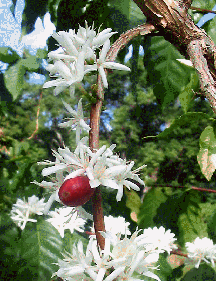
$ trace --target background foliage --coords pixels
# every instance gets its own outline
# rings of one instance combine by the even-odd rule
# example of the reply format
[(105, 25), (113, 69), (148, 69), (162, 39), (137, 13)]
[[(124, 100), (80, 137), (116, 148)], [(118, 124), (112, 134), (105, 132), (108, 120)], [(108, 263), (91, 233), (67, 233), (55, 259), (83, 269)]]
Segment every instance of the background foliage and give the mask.
[[(215, 175), (211, 155), (216, 153), (212, 148), (215, 141), (215, 120), (207, 100), (199, 94), (199, 81), (193, 68), (184, 65), (176, 60), (184, 57), (173, 46), (162, 37), (149, 37), (136, 39), (132, 42), (133, 50), (132, 56), (126, 64), (132, 69), (130, 75), (116, 71), (108, 76), (109, 88), (105, 94), (105, 110), (101, 117), (101, 144), (117, 143), (116, 152), (128, 160), (135, 160), (136, 166), (148, 164), (141, 175), (147, 186), (138, 193), (126, 190), (122, 201), (117, 203), (113, 192), (102, 188), (105, 215), (124, 216), (131, 224), (131, 230), (134, 231), (137, 225), (142, 228), (162, 225), (176, 234), (180, 246), (184, 247), (184, 242), (190, 242), (198, 236), (209, 236), (216, 244), (215, 221), (215, 194), (190, 189), (194, 186), (209, 189), (215, 189)], [(71, 103), (67, 90), (58, 97), (54, 97), (51, 89), (42, 89), (41, 85), (28, 83), (29, 73), (39, 73), (48, 77), (42, 63), (49, 51), (56, 49), (56, 41), (50, 37), (47, 43), (47, 49), (38, 49), (34, 57), (26, 49), (20, 57), (16, 51), (6, 46), (0, 47), (0, 60), (8, 65), (6, 70), (0, 73), (0, 194), (1, 258), (2, 280), (14, 279), (12, 280), (51, 280), (51, 275), (56, 269), (55, 263), (61, 251), (80, 238), (87, 243), (87, 237), (76, 233), (72, 237), (68, 234), (62, 239), (52, 225), (40, 219), (36, 224), (30, 223), (22, 233), (12, 222), (9, 215), (12, 205), (17, 199), (34, 195), (43, 196), (43, 189), (31, 184), (33, 180), (42, 181), (41, 168), (35, 164), (43, 159), (52, 159), (51, 149), (55, 149), (64, 144), (74, 149), (75, 145), (75, 133), (62, 130), (57, 126), (66, 115), (61, 99)], [(123, 32), (144, 22), (145, 18), (132, 0), (115, 1), (85, 0), (81, 1), (69, 0), (26, 0), (22, 18), (22, 36), (33, 32), (35, 22), (38, 17), (43, 18), (46, 12), (50, 13), (52, 22), (56, 25), (56, 31), (72, 29), (77, 29), (79, 25), (84, 26), (86, 20), (97, 29), (102, 25), (103, 29), (109, 27), (118, 32), (113, 39), (114, 40)], [(174, 266), (165, 259), (160, 259), (160, 280), (197, 280), (206, 273), (206, 280), (214, 280), (215, 272), (207, 266), (200, 267), (198, 272), (190, 269), (184, 270), (177, 262)], [(202, 26), (216, 44), (215, 18)], [(216, 3), (215, 0), (202, 1), (195, 0), (192, 5), (205, 9), (212, 9)], [(197, 161), (198, 152), (202, 155), (202, 150), (208, 149), (205, 167)], [(78, 87), (75, 95), (83, 97), (84, 108), (88, 110), (88, 99)], [(196, 24), (202, 18), (203, 14), (190, 10), (191, 15)], [(94, 78), (87, 76), (84, 88), (89, 91)], [(118, 60), (123, 63), (127, 48), (120, 52)], [(14, 0), (10, 10), (13, 14), (18, 0)], [(144, 57), (138, 53), (140, 45), (144, 50)], [(85, 205), (86, 210), (91, 211), (90, 202)], [(211, 138), (211, 142), (205, 143), (206, 137)], [(211, 171), (209, 175), (207, 169), (210, 165)], [(110, 122), (112, 130), (106, 125)], [(38, 128), (35, 126), (38, 119)], [(135, 213), (136, 217), (130, 216)], [(53, 207), (58, 206), (57, 202)]]

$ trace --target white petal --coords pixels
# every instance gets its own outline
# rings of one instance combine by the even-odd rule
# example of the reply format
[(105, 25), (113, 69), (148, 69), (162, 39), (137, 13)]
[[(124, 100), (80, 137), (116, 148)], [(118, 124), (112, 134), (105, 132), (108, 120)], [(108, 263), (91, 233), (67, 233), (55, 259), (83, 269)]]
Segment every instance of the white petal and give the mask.
[(100, 75), (101, 75), (101, 76), (103, 83), (104, 87), (107, 88), (108, 88), (108, 84), (105, 72), (103, 66), (99, 66), (98, 70)]
[(45, 168), (42, 170), (42, 174), (43, 176), (47, 176), (51, 174), (55, 173), (60, 170), (67, 168), (67, 165), (63, 164), (58, 164), (56, 165), (51, 167)]
[(74, 178), (83, 174), (85, 171), (84, 169), (79, 169), (75, 171), (66, 176), (64, 180), (65, 181), (69, 179)]
[(60, 86), (62, 85), (56, 87), (54, 90), (54, 95), (56, 96), (67, 88), (68, 84), (67, 86), (66, 82), (64, 86)]
[(134, 183), (127, 180), (124, 180), (124, 184), (129, 190), (131, 188), (137, 191), (140, 191), (140, 188), (135, 184)]
[(102, 180), (101, 181), (102, 185), (115, 189), (119, 189), (119, 185), (117, 184), (115, 180), (109, 179), (104, 179)]
[(88, 131), (92, 130), (91, 129), (89, 125), (88, 126), (82, 118), (80, 121), (80, 122), (81, 127), (85, 130)]
[(63, 78), (67, 80), (71, 80), (73, 78), (72, 75), (71, 71), (70, 70), (67, 66), (66, 64), (61, 61), (56, 61), (58, 62), (55, 62), (54, 66), (56, 67), (57, 71)]
[(103, 67), (110, 69), (112, 69), (121, 70), (130, 71), (130, 68), (122, 64), (113, 62), (104, 62), (103, 65)]
[(106, 40), (101, 51), (99, 56), (99, 60), (104, 61), (105, 61), (106, 56), (108, 51), (109, 51), (110, 47), (110, 40), (108, 40), (110, 39)]
[(46, 215), (48, 213), (51, 206), (54, 201), (55, 201), (56, 195), (54, 192), (50, 197), (48, 201), (45, 206), (43, 213)]
[(115, 279), (115, 278), (119, 276), (119, 274), (120, 274), (124, 271), (125, 267), (126, 266), (122, 267), (119, 267), (112, 272), (104, 281), (111, 281)]
[(74, 110), (73, 110), (71, 106), (62, 100), (63, 103), (68, 112), (70, 112), (72, 115), (77, 116), (77, 112)]
[(99, 47), (103, 44), (104, 44), (106, 40), (110, 38), (113, 34), (118, 33), (119, 32), (113, 32), (109, 33), (109, 31), (106, 31), (109, 29), (106, 29), (104, 30), (97, 35), (93, 40), (92, 44), (94, 45), (94, 49)]
[(46, 82), (45, 83), (43, 86), (43, 88), (47, 88), (55, 86), (67, 86), (67, 84), (64, 80), (60, 78), (60, 79), (53, 80)]

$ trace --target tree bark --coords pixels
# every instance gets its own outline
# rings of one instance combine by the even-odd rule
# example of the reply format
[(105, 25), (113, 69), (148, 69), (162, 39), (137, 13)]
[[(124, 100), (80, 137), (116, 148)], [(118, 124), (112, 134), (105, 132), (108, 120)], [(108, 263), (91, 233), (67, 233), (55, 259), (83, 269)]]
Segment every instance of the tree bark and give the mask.
[(147, 23), (151, 23), (164, 37), (168, 41), (172, 44), (177, 47), (181, 54), (192, 61), (193, 65), (197, 71), (199, 76), (201, 93), (208, 99), (214, 112), (216, 113), (216, 48), (212, 40), (205, 32), (205, 31), (196, 26), (188, 13), (188, 9), (189, 9), (193, 0), (134, 0), (147, 19)]

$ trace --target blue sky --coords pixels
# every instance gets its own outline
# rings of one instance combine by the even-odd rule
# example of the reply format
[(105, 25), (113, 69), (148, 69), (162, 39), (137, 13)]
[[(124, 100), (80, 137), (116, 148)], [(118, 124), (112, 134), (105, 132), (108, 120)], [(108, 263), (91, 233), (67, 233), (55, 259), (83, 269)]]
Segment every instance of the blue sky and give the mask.
[(24, 47), (27, 47), (33, 54), (37, 48), (44, 48), (46, 45), (46, 41), (49, 36), (55, 31), (55, 27), (50, 20), (50, 16), (47, 12), (43, 21), (39, 17), (37, 20), (35, 25), (35, 29), (30, 35), (24, 36), (20, 43), (21, 27), (22, 14), (24, 7), (24, 0), (18, 0), (15, 10), (15, 19), (10, 11), (10, 7), (13, 2), (10, 0), (0, 0), (0, 46), (10, 46), (13, 48), (21, 55)]

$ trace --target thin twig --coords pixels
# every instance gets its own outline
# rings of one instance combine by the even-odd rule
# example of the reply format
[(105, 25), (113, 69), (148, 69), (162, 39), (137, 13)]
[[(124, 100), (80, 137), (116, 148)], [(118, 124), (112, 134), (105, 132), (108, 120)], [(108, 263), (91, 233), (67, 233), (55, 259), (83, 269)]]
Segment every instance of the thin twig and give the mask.
[(139, 35), (146, 35), (154, 31), (156, 31), (156, 29), (153, 24), (149, 23), (145, 23), (125, 32), (126, 33), (121, 34), (119, 38), (115, 41), (108, 52), (107, 56), (106, 57), (106, 61), (113, 61), (116, 59), (118, 52), (126, 46), (131, 40)]
[[(209, 189), (198, 187), (191, 186), (190, 188), (198, 191), (213, 193), (216, 193), (216, 190)], [(187, 188), (189, 187), (182, 186), (178, 186), (167, 184), (154, 184), (151, 186), (160, 187), (164, 187), (179, 188)]]
[(216, 11), (214, 11), (206, 9), (199, 8), (191, 6), (190, 9), (198, 11), (202, 13), (212, 13), (216, 14)]
[(41, 91), (39, 101), (37, 112), (36, 121), (36, 128), (30, 137), (27, 138), (28, 140), (32, 139), (38, 130), (39, 126), (39, 119), (40, 105), (42, 98), (42, 89)]
[[(91, 105), (90, 120), (90, 124), (91, 130), (89, 134), (89, 142), (90, 148), (93, 152), (99, 148), (99, 134), (100, 116), (103, 100), (103, 90), (101, 77), (102, 76), (98, 75), (98, 90), (97, 99), (96, 103)], [(101, 231), (105, 232), (104, 217), (103, 215), (102, 200), (101, 192), (99, 187), (97, 187), (92, 198), (92, 202), (93, 216), (95, 232), (97, 240), (98, 245), (100, 246), (101, 250), (103, 250), (105, 246), (105, 238), (100, 234), (100, 230)]]

